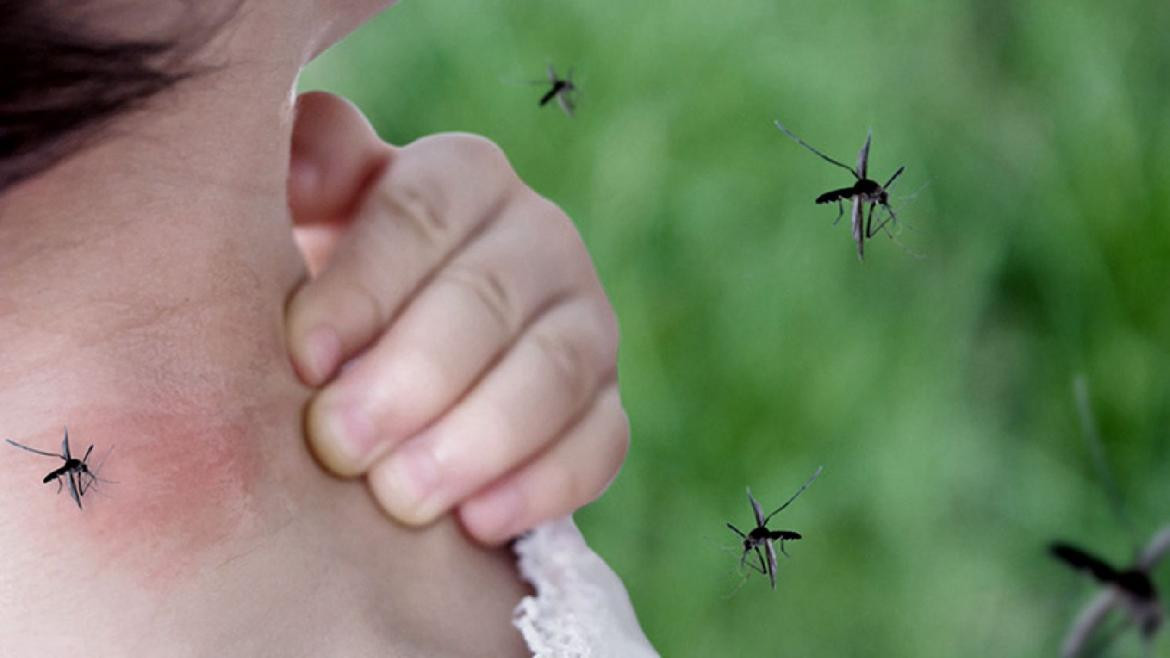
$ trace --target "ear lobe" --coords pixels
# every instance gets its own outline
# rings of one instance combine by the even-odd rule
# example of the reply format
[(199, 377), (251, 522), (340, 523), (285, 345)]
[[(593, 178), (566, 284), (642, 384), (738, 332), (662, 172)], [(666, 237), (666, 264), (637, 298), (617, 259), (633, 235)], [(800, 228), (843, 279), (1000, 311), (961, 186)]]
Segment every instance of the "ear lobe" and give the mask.
[(324, 92), (308, 92), (297, 97), (292, 134), (287, 197), (294, 224), (347, 223), (366, 186), (372, 181), (391, 159), (394, 149), (380, 140), (369, 122), (353, 104), (338, 96)]

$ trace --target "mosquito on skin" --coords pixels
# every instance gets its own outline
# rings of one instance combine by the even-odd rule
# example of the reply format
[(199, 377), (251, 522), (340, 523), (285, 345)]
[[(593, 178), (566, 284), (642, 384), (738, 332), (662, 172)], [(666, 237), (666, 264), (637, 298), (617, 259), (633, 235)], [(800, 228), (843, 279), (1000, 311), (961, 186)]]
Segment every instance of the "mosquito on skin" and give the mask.
[[(857, 168), (853, 168), (832, 158), (805, 142), (776, 120), (775, 124), (778, 129), (802, 146), (828, 162), (849, 171), (855, 177), (855, 182), (850, 186), (829, 191), (822, 194), (815, 199), (816, 204), (836, 202), (839, 210), (834, 225), (839, 221), (843, 214), (843, 201), (849, 198), (852, 202), (851, 224), (853, 237), (857, 245), (859, 261), (864, 259), (864, 241), (873, 237), (889, 223), (898, 220), (889, 203), (888, 190), (906, 167), (900, 166), (883, 185), (867, 177), (868, 156), (873, 131), (868, 132), (865, 142), (859, 152)], [(884, 221), (879, 218), (879, 225), (875, 228), (872, 223), (875, 206), (881, 205), (889, 215)]]
[[(788, 557), (787, 553), (784, 549), (783, 542), (802, 539), (802, 534), (791, 530), (770, 530), (767, 526), (768, 521), (794, 501), (821, 473), (824, 467), (819, 467), (814, 473), (797, 491), (794, 495), (778, 508), (765, 517), (757, 500), (752, 496), (750, 487), (747, 488), (747, 495), (753, 511), (756, 527), (746, 534), (730, 523), (725, 524), (743, 540), (743, 549), (740, 561), (741, 568), (746, 564), (760, 573), (768, 576), (773, 590), (775, 589), (775, 573), (777, 569), (777, 559), (773, 542), (778, 541), (780, 545), (780, 552)], [(748, 561), (748, 555), (754, 551), (759, 561), (759, 567)], [(767, 556), (766, 560), (760, 550), (761, 544)]]
[(42, 483), (58, 482), (58, 495), (66, 483), (72, 498), (79, 508), (83, 510), (81, 499), (95, 481), (102, 481), (89, 468), (87, 462), (93, 449), (92, 443), (87, 449), (83, 458), (79, 459), (72, 456), (70, 451), (68, 431), (66, 427), (60, 454), (37, 450), (6, 438), (6, 442), (13, 446), (39, 455), (58, 458), (64, 460), (63, 465), (44, 476)]

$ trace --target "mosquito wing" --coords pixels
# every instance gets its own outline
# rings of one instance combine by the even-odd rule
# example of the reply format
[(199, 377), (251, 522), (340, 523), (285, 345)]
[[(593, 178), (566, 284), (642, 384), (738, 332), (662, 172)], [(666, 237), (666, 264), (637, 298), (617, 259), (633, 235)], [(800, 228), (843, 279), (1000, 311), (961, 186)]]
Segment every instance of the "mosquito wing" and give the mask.
[(776, 554), (774, 546), (771, 540), (764, 541), (768, 562), (767, 569), (772, 589), (775, 590), (776, 578), (776, 571), (778, 567)]
[(77, 481), (77, 475), (76, 471), (70, 471), (65, 474), (67, 479), (69, 491), (72, 498), (79, 508), (83, 510)]
[(69, 447), (68, 435), (68, 431), (66, 427), (65, 434), (63, 439), (62, 448), (62, 454), (67, 462), (71, 459), (71, 455)]
[(871, 142), (872, 130), (868, 131), (866, 140), (859, 152), (857, 167), (855, 171), (860, 179), (867, 179), (867, 172), (868, 156)]
[(752, 495), (750, 491), (750, 486), (747, 489), (747, 495), (753, 510), (756, 526), (757, 527), (764, 527), (766, 523), (765, 517), (763, 516), (761, 507), (756, 499)]
[(65, 459), (62, 455), (38, 450), (18, 443), (10, 439), (6, 439), (6, 442), (15, 447), (37, 454), (45, 456)]
[(1073, 658), (1079, 655), (1088, 643), (1095, 630), (1102, 624), (1110, 612), (1120, 603), (1121, 599), (1116, 589), (1109, 588), (1100, 592), (1079, 612), (1068, 632), (1062, 644), (1061, 654), (1062, 658)]
[(863, 227), (863, 216), (865, 203), (859, 195), (852, 196), (851, 222), (853, 238), (857, 245), (859, 260), (863, 260), (865, 237)]
[(1137, 566), (1148, 573), (1151, 570), (1158, 564), (1170, 549), (1170, 526), (1167, 526), (1157, 533), (1149, 543), (1139, 557)]
[(558, 103), (561, 108), (570, 118), (574, 116), (574, 106), (572, 101), (568, 96), (568, 90), (562, 89), (561, 93), (557, 94), (556, 98)]

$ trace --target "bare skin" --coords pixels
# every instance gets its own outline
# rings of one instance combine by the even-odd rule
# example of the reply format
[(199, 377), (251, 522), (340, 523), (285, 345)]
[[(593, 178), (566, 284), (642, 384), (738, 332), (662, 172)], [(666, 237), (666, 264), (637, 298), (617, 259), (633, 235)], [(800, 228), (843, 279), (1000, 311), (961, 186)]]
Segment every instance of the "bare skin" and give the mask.
[(476, 546), (449, 515), (420, 530), (391, 523), (365, 487), (327, 476), (305, 449), (301, 414), (312, 392), (295, 374), (286, 349), (285, 302), (305, 275), (305, 260), (292, 239), (286, 189), (295, 78), (302, 63), (376, 11), (382, 3), (301, 3), (253, 2), (218, 51), (238, 64), (167, 93), (163, 110), (124, 117), (115, 135), (0, 196), (0, 397), (4, 436), (43, 450), (59, 445), (65, 424), (74, 443), (95, 446), (90, 462), (107, 481), (86, 495), (84, 512), (40, 482), (44, 469), (37, 456), (14, 449), (0, 454), (0, 592), (0, 636), (11, 655), (187, 655), (526, 655), (521, 639), (509, 624), (512, 607), (525, 592), (509, 552)]

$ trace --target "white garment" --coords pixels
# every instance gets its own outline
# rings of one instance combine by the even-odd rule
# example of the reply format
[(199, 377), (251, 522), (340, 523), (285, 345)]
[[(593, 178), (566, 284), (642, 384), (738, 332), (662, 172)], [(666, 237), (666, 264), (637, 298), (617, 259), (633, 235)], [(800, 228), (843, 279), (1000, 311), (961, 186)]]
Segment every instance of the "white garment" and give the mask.
[(520, 631), (536, 658), (638, 658), (658, 656), (639, 625), (625, 589), (620, 579), (597, 554), (590, 549), (570, 517), (539, 526), (514, 543), (514, 549), (518, 556), (521, 574), (535, 589), (537, 595), (525, 597), (515, 609), (513, 623)]

